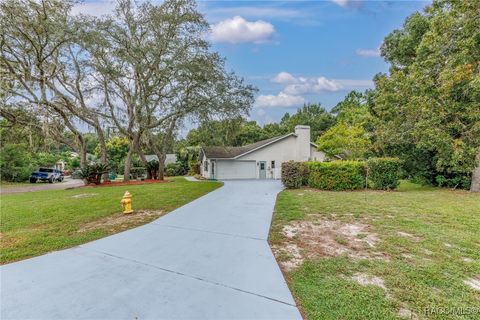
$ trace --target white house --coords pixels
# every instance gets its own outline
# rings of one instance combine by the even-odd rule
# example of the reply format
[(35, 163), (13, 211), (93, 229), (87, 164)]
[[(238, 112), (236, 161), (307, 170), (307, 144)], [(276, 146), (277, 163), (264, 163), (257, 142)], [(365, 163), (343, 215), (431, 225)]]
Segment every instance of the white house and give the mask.
[[(177, 161), (177, 155), (175, 154), (166, 154), (165, 157), (165, 163), (163, 164), (167, 165), (171, 163), (176, 163)], [(158, 161), (158, 159), (157, 155), (153, 154), (149, 155), (145, 155), (147, 162), (154, 160)]]
[(318, 151), (315, 144), (311, 142), (310, 131), (310, 126), (299, 125), (295, 127), (295, 132), (261, 141), (249, 145), (238, 147), (203, 147), (200, 154), (201, 164), (201, 175), (206, 178), (213, 179), (281, 179), (281, 164), (290, 160), (299, 161), (307, 161), (311, 160), (324, 161), (326, 157), (325, 153)]

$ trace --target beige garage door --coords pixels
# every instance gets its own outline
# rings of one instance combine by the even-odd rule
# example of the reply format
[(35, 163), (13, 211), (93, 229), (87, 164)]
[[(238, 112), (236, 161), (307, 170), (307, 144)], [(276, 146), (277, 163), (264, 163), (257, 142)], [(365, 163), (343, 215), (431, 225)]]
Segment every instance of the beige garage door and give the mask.
[(217, 160), (217, 179), (256, 179), (256, 161), (251, 161), (225, 160), (221, 161)]

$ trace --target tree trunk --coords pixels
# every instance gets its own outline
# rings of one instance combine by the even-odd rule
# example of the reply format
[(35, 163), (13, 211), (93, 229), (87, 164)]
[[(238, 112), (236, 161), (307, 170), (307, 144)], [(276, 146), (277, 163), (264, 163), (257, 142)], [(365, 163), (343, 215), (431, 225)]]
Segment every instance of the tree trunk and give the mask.
[(149, 136), (149, 140), (150, 144), (151, 147), (158, 159), (158, 180), (164, 180), (165, 159), (166, 158), (163, 145), (160, 147), (157, 145), (152, 136)]
[(87, 153), (85, 140), (81, 134), (79, 134), (77, 135), (78, 145), (78, 151), (80, 159), (80, 166), (83, 170), (87, 164)]
[(163, 154), (157, 154), (158, 159), (159, 157), (158, 174), (158, 180), (164, 180), (164, 176), (165, 162), (165, 155)]
[(480, 148), (478, 152), (477, 151), (476, 162), (476, 166), (473, 171), (472, 174), (472, 178), (470, 191), (473, 192), (480, 192)]
[(32, 134), (32, 130), (30, 130), (32, 129), (28, 130), (28, 134), (29, 146), (30, 150), (34, 150), (34, 146)]
[[(95, 128), (97, 135), (97, 137), (99, 142), (100, 158), (101, 163), (105, 165), (108, 165), (108, 159), (106, 143), (104, 134), (102, 129), (99, 125)], [(102, 176), (103, 181), (109, 181), (109, 177), (108, 173), (104, 173)]]
[(148, 168), (148, 162), (143, 152), (139, 148), (138, 152), (137, 152), (146, 169), (147, 173), (147, 179), (152, 179), (152, 174), (150, 170)]
[(133, 155), (138, 148), (138, 146), (140, 138), (140, 133), (135, 133), (130, 141), (129, 152), (128, 150), (127, 156), (125, 162), (124, 173), (124, 177), (123, 182), (128, 182), (130, 178), (130, 172), (132, 159)]

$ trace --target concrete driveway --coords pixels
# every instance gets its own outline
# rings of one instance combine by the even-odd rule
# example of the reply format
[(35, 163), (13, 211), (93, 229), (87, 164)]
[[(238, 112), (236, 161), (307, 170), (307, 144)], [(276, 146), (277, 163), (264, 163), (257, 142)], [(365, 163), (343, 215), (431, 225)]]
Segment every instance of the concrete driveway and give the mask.
[(1, 318), (86, 319), (250, 319), (302, 319), (266, 240), (276, 196), (281, 189), (280, 181), (227, 181), (223, 187), (174, 211), (150, 224), (77, 247), (6, 265), (1, 268)]

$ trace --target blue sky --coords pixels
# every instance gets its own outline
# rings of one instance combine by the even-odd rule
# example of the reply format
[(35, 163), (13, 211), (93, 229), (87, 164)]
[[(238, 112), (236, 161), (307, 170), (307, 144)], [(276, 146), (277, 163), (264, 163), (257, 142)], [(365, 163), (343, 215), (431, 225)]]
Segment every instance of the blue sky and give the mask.
[[(262, 124), (279, 120), (285, 112), (293, 112), (305, 102), (319, 102), (327, 109), (331, 109), (337, 103), (351, 90), (364, 90), (372, 86), (371, 80), (376, 73), (387, 72), (388, 66), (378, 54), (378, 49), (384, 37), (397, 28), (401, 27), (405, 18), (416, 11), (422, 10), (429, 3), (422, 1), (359, 1), (337, 0), (314, 1), (198, 1), (199, 10), (204, 13), (212, 28), (210, 36), (213, 48), (226, 58), (228, 68), (234, 71), (259, 89), (250, 117)], [(112, 2), (106, 1), (90, 1), (74, 9), (78, 12), (97, 14), (108, 13), (112, 7)]]

